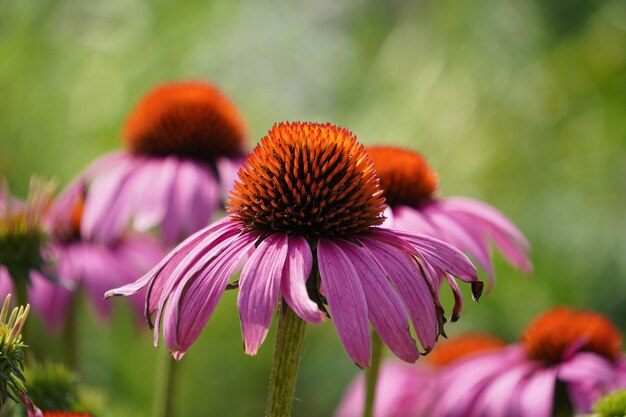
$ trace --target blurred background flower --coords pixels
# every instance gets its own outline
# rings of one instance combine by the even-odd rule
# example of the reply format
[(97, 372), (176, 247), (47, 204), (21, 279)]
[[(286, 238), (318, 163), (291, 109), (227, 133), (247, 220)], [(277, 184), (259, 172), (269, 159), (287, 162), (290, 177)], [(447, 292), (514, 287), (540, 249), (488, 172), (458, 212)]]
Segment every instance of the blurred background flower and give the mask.
[[(512, 341), (532, 318), (556, 303), (584, 306), (606, 314), (623, 330), (626, 325), (626, 258), (623, 253), (626, 225), (626, 102), (626, 6), (622, 0), (575, 1), (454, 0), (450, 2), (391, 0), (377, 2), (364, 0), (303, 2), (233, 1), (171, 3), (140, 0), (114, 0), (100, 3), (65, 0), (27, 1), (0, 4), (0, 81), (0, 173), (8, 177), (11, 189), (24, 198), (31, 173), (56, 177), (63, 186), (94, 159), (119, 147), (125, 117), (144, 93), (160, 82), (192, 78), (212, 81), (237, 103), (248, 122), (252, 145), (278, 120), (328, 121), (348, 127), (366, 144), (385, 143), (401, 145), (421, 151), (442, 179), (441, 195), (461, 195), (489, 202), (513, 221), (533, 245), (533, 278), (523, 280), (496, 255), (497, 291), (477, 304), (466, 304), (462, 322), (446, 327), (449, 334), (480, 328)], [(181, 366), (180, 416), (255, 415), (264, 407), (272, 341), (268, 340), (255, 359), (245, 358), (237, 346), (242, 336), (235, 316), (236, 293), (226, 293), (211, 322)], [(112, 414), (118, 417), (147, 415), (151, 404), (154, 352), (147, 335), (137, 335), (127, 306), (115, 310), (111, 332), (93, 325), (89, 314), (81, 314), (84, 381), (107, 390)], [(331, 414), (356, 369), (346, 358), (331, 326), (309, 328), (293, 414), (305, 417)], [(46, 344), (50, 357), (62, 357), (56, 342)], [(234, 402), (225, 390), (247, 400)]]

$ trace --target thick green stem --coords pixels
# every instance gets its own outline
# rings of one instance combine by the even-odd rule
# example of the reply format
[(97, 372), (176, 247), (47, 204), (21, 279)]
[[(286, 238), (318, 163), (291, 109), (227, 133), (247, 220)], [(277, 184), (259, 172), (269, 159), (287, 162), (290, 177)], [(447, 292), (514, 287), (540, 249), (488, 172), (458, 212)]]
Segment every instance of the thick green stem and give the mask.
[(363, 411), (363, 417), (373, 417), (374, 411), (376, 392), (378, 378), (383, 352), (383, 345), (382, 341), (376, 332), (372, 329), (372, 353), (371, 366), (365, 372), (365, 399)]
[(302, 353), (306, 323), (301, 319), (283, 302), (281, 308), (279, 305), (279, 319), (273, 366), (270, 381), (270, 388), (265, 417), (290, 417), (299, 365)]
[(153, 402), (153, 417), (174, 417), (175, 401), (175, 395), (179, 364), (171, 355), (167, 348), (163, 346), (158, 351), (157, 360), (157, 364)]

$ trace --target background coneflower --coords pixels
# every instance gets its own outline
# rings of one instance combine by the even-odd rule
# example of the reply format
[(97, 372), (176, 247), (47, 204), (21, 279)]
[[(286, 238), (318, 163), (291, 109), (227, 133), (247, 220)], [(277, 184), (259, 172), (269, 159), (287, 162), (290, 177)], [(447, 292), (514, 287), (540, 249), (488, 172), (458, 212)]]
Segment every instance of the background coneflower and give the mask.
[[(438, 176), (420, 153), (407, 149), (390, 146), (370, 146), (366, 150), (374, 162), (389, 209), (385, 212), (389, 218), (386, 226), (396, 229), (408, 230), (429, 235), (448, 242), (471, 256), (486, 272), (492, 286), (494, 281), (494, 271), (489, 247), (489, 243), (493, 243), (511, 264), (527, 273), (531, 273), (532, 267), (528, 257), (531, 247), (523, 235), (509, 220), (493, 207), (473, 199), (457, 197), (441, 198), (437, 195), (438, 185)], [(461, 296), (457, 288), (451, 284), (457, 298)]]
[(208, 224), (215, 211), (219, 208), (222, 197), (231, 186), (240, 163), (246, 152), (246, 130), (244, 120), (235, 106), (212, 84), (198, 81), (163, 84), (147, 94), (130, 114), (123, 132), (126, 149), (107, 155), (96, 161), (67, 189), (61, 198), (61, 203), (71, 207), (82, 192), (86, 189), (84, 217), (80, 232), (86, 237), (107, 242), (115, 241), (129, 225), (141, 233), (158, 226), (166, 243), (175, 243)]

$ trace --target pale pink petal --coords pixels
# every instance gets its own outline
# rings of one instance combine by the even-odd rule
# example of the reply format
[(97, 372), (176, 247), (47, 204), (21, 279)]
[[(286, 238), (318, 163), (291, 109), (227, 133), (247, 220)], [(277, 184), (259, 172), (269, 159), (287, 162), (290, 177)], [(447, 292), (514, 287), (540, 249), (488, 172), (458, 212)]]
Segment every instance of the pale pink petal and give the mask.
[(507, 368), (502, 366), (500, 373), (493, 379), (489, 383), (477, 399), (470, 415), (468, 416), (475, 417), (511, 417), (520, 416), (519, 404), (516, 401), (520, 391), (524, 390), (525, 384), (524, 380), (534, 371), (535, 365), (527, 362), (523, 362), (515, 366)]
[(240, 276), (239, 293), (237, 303), (240, 315), (244, 343), (245, 353), (254, 356), (265, 339), (271, 323), (273, 312), (278, 302), (282, 275), (288, 250), (288, 240), (287, 235), (277, 233), (270, 236), (262, 241), (245, 265)]
[(393, 222), (392, 229), (411, 231), (415, 233), (425, 234), (436, 238), (440, 238), (438, 230), (433, 226), (431, 222), (427, 219), (416, 209), (410, 206), (398, 205), (393, 207)]
[(384, 240), (395, 246), (402, 247), (402, 242), (411, 246), (417, 256), (423, 259), (427, 262), (465, 281), (470, 282), (477, 280), (477, 271), (469, 259), (462, 252), (450, 245), (440, 240), (427, 236), (404, 231), (389, 231), (382, 229), (378, 229), (373, 234), (377, 240)]
[(417, 335), (425, 351), (430, 351), (436, 342), (439, 333), (437, 313), (431, 290), (415, 261), (408, 255), (395, 247), (375, 240), (363, 238), (360, 241), (382, 268), (395, 287), (406, 308), (411, 319)]
[(364, 292), (358, 275), (351, 263), (348, 256), (334, 243), (330, 239), (320, 238), (317, 247), (318, 261), (321, 279), (331, 314), (340, 338), (348, 354), (359, 367), (369, 367), (371, 352), (367, 305)]
[(46, 330), (55, 333), (59, 331), (67, 319), (71, 304), (74, 296), (73, 292), (62, 286), (49, 280), (36, 271), (31, 271), (30, 275), (31, 279), (31, 286), (29, 289), (29, 301), (32, 305), (34, 311), (39, 315), (46, 325)]
[[(169, 299), (169, 303), (164, 314), (164, 322), (163, 331), (166, 344), (176, 359), (180, 359), (196, 340), (213, 313), (225, 289), (229, 279), (233, 274), (242, 260), (250, 254), (258, 237), (255, 233), (249, 233), (238, 236), (217, 258), (208, 263), (199, 262), (190, 269), (187, 276), (176, 288)], [(154, 331), (159, 331), (157, 326)]]
[(551, 417), (553, 414), (553, 404), (555, 392), (556, 377), (556, 373), (554, 369), (549, 368), (544, 370), (538, 370), (526, 381), (519, 397), (520, 415), (524, 417)]
[(134, 187), (136, 191), (135, 200), (135, 206), (133, 222), (133, 228), (140, 232), (145, 232), (161, 224), (166, 215), (173, 187), (175, 183), (177, 165), (177, 159), (173, 157), (159, 159), (146, 159), (143, 165), (134, 178)]
[(288, 305), (292, 308), (294, 312), (304, 320), (314, 324), (319, 323), (323, 321), (324, 315), (319, 309), (318, 305), (313, 301), (309, 297), (306, 286), (307, 281), (311, 273), (313, 261), (310, 247), (305, 238), (297, 236), (290, 236), (288, 243), (288, 251), (282, 278), (281, 283), (281, 292)]
[(419, 357), (419, 352), (410, 333), (407, 313), (402, 302), (398, 297), (385, 273), (367, 251), (347, 241), (338, 241), (337, 244), (349, 258), (361, 280), (367, 303), (369, 319), (382, 340), (397, 357), (408, 362), (415, 362)]
[(225, 200), (228, 199), (230, 192), (234, 187), (235, 182), (238, 177), (238, 173), (246, 157), (242, 156), (243, 157), (228, 158), (226, 157), (218, 158), (216, 162), (221, 192)]

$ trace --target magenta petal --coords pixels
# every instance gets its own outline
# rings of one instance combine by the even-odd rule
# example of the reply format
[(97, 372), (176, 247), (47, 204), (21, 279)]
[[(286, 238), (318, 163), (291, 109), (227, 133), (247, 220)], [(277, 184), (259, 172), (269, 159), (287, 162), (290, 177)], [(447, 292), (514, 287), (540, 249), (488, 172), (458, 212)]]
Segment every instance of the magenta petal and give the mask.
[(382, 242), (365, 238), (360, 240), (364, 246), (377, 261), (393, 284), (404, 303), (423, 348), (428, 352), (432, 349), (438, 337), (438, 322), (435, 304), (431, 290), (416, 263), (411, 257), (397, 248)]
[(336, 243), (349, 258), (362, 282), (368, 309), (368, 315), (376, 331), (389, 349), (401, 359), (408, 362), (415, 362), (419, 357), (419, 352), (410, 333), (406, 310), (402, 302), (398, 297), (385, 273), (367, 251), (347, 241)]
[(398, 240), (407, 242), (412, 246), (415, 251), (417, 256), (423, 259), (427, 262), (467, 282), (477, 281), (477, 273), (476, 269), (469, 259), (462, 252), (450, 245), (440, 240), (424, 235), (415, 234), (410, 232), (398, 231), (394, 233), (380, 229), (375, 233), (376, 239), (388, 241), (395, 246), (399, 246)]
[(319, 309), (316, 303), (310, 299), (307, 291), (306, 284), (311, 273), (313, 261), (310, 247), (305, 238), (297, 236), (290, 236), (288, 242), (288, 251), (281, 283), (281, 292), (285, 300), (295, 313), (304, 320), (314, 324), (319, 323), (323, 321), (324, 315)]
[(244, 267), (240, 277), (238, 304), (244, 342), (245, 354), (255, 355), (266, 336), (271, 323), (273, 311), (278, 303), (282, 275), (288, 250), (288, 236), (283, 234), (273, 234), (261, 242)]
[(317, 246), (320, 274), (331, 315), (340, 338), (348, 354), (359, 367), (369, 367), (371, 352), (367, 305), (365, 295), (359, 277), (348, 256), (334, 243), (330, 239), (320, 238)]
[(131, 160), (127, 160), (114, 167), (110, 171), (101, 173), (92, 183), (85, 204), (81, 226), (81, 231), (83, 235), (109, 244), (118, 237), (129, 222), (130, 218), (133, 200), (129, 194), (128, 187), (132, 175), (137, 166)]
[(213, 313), (225, 289), (229, 279), (242, 261), (253, 249), (258, 236), (252, 232), (238, 236), (216, 259), (209, 263), (197, 262), (187, 273), (186, 279), (179, 284), (169, 299), (169, 303), (163, 318), (163, 331), (166, 344), (176, 359), (180, 359), (196, 340)]
[(524, 390), (524, 380), (534, 369), (534, 363), (523, 362), (511, 368), (502, 367), (500, 372), (495, 378), (490, 381), (488, 385), (478, 398), (471, 414), (472, 417), (481, 417), (485, 416), (494, 417), (508, 417), (520, 415), (519, 404), (517, 400), (520, 390)]
[(59, 331), (67, 319), (71, 302), (74, 295), (71, 291), (59, 285), (52, 282), (44, 277), (39, 273), (35, 271), (31, 271), (30, 275), (31, 279), (31, 286), (29, 290), (29, 299), (32, 304), (34, 311), (42, 318), (46, 325), (46, 330), (55, 333)]
[(553, 414), (553, 404), (555, 392), (556, 374), (554, 369), (537, 370), (525, 383), (522, 391), (519, 396), (520, 408), (520, 416), (545, 417), (551, 417)]
[(420, 212), (412, 207), (401, 205), (393, 206), (393, 225), (390, 229), (404, 230), (416, 232), (421, 234), (425, 234), (440, 239), (439, 232), (430, 221), (423, 216)]
[(134, 181), (134, 187), (137, 192), (136, 196), (135, 213), (133, 220), (133, 225), (134, 229), (140, 232), (145, 232), (161, 224), (165, 218), (173, 187), (176, 174), (177, 162), (176, 158), (166, 158), (156, 160), (150, 159), (146, 159), (136, 175)]

